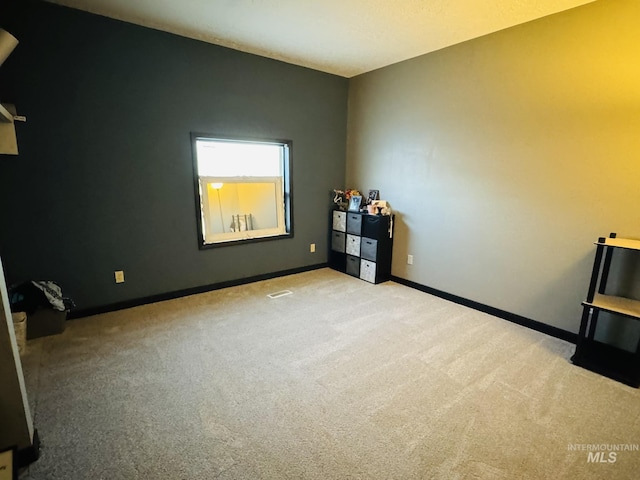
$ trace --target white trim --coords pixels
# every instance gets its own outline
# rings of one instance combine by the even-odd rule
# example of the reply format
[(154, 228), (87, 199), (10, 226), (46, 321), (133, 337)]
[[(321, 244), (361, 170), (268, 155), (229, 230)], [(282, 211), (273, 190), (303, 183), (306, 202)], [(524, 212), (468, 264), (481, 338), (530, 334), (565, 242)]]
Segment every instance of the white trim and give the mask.
[[(7, 357), (12, 357), (13, 365), (7, 364), (0, 382), (6, 390), (8, 385), (13, 385), (15, 380), (17, 380), (18, 392), (12, 389), (7, 391), (7, 398), (9, 407), (14, 410), (12, 413), (20, 417), (16, 422), (13, 422), (8, 431), (14, 434), (13, 440), (8, 444), (16, 444), (20, 447), (24, 447), (28, 444), (32, 444), (34, 432), (33, 419), (30, 410), (20, 357), (13, 324), (13, 318), (10, 309), (10, 305), (1, 258), (0, 260), (0, 334), (2, 337), (2, 344), (10, 343), (10, 348), (11, 352), (3, 352), (3, 359), (7, 360)], [(16, 425), (23, 422), (25, 422), (29, 439), (20, 438), (16, 430)], [(21, 411), (17, 411), (17, 403), (15, 401), (19, 395), (22, 405)]]

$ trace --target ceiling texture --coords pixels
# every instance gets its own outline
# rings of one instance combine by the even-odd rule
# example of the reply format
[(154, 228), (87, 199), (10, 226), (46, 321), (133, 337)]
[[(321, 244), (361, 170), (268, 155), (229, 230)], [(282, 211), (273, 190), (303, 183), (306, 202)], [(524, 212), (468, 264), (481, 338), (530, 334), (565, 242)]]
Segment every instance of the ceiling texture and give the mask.
[(46, 0), (53, 3), (219, 45), (350, 78), (354, 76), (468, 40), (588, 3), (595, 0)]

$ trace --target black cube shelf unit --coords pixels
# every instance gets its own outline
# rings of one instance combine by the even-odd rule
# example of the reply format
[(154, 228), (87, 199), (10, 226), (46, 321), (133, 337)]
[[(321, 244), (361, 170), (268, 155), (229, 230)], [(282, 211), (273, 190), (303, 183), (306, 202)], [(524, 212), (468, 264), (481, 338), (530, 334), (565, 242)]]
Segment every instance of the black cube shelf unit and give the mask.
[(582, 302), (583, 312), (574, 356), (572, 358), (573, 363), (621, 382), (634, 387), (640, 386), (640, 339), (638, 343), (635, 353), (626, 351), (598, 341), (594, 340), (599, 312), (605, 311), (615, 315), (640, 320), (640, 300), (610, 295), (605, 294), (613, 254), (616, 249), (624, 249), (640, 252), (640, 240), (617, 238), (615, 233), (611, 233), (609, 238), (601, 237), (596, 244), (596, 255), (586, 301)]
[(334, 209), (331, 213), (331, 233), (329, 257), (329, 267), (375, 284), (389, 280), (391, 275), (391, 268), (393, 233), (393, 215), (374, 215), (358, 212), (347, 212)]

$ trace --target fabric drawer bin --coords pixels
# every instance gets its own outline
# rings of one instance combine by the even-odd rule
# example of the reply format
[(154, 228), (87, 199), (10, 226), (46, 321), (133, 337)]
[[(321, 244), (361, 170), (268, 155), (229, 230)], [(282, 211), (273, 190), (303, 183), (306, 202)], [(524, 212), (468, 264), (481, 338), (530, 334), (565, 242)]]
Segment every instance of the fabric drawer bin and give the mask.
[(346, 237), (346, 254), (359, 257), (360, 255), (361, 241), (361, 237), (355, 235), (347, 234)]
[(373, 215), (363, 215), (361, 231), (362, 231), (362, 236), (372, 238), (380, 238), (388, 236), (388, 232), (384, 232), (388, 229), (388, 218), (383, 216)]
[(331, 248), (332, 250), (343, 253), (345, 252), (345, 233), (334, 231), (332, 231)]
[(353, 276), (358, 277), (360, 276), (360, 265), (361, 261), (358, 257), (347, 255), (346, 264), (346, 273)]
[(377, 240), (365, 237), (362, 237), (361, 244), (360, 252), (360, 256), (364, 259), (376, 262), (377, 250)]
[(337, 231), (344, 232), (346, 231), (346, 212), (342, 211), (333, 211), (333, 223), (332, 228)]
[(371, 283), (375, 283), (376, 271), (376, 263), (366, 260), (362, 259), (360, 266), (360, 278)]
[(349, 212), (347, 215), (347, 222), (346, 227), (347, 233), (357, 235), (361, 235), (362, 214)]

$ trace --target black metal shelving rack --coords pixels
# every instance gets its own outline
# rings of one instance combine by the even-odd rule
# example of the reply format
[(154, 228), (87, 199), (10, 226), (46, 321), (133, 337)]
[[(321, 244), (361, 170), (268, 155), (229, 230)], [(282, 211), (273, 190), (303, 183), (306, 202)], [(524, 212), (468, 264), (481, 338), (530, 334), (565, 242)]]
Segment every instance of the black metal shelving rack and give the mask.
[(572, 359), (574, 364), (634, 387), (640, 386), (640, 339), (634, 353), (594, 340), (599, 312), (603, 311), (640, 321), (640, 300), (606, 294), (606, 286), (610, 271), (613, 254), (616, 249), (626, 249), (640, 252), (640, 240), (617, 238), (615, 233), (611, 233), (609, 238), (601, 237), (596, 244), (596, 254), (586, 301), (582, 302), (583, 310), (575, 353)]

